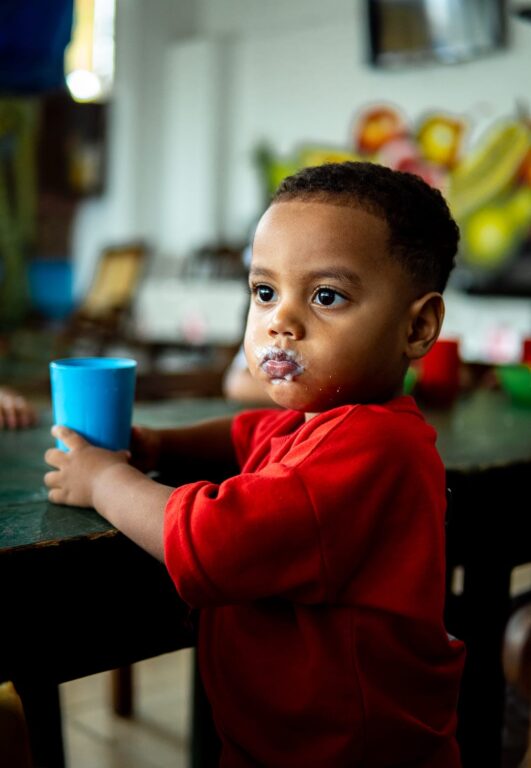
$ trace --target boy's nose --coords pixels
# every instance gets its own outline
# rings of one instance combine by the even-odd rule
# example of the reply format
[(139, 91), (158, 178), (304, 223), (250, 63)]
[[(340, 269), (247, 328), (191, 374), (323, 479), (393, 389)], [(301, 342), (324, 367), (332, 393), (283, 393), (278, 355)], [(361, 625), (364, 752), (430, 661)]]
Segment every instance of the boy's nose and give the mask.
[(279, 305), (274, 313), (271, 317), (268, 326), (268, 334), (272, 337), (277, 337), (278, 335), (291, 337), (295, 339), (299, 339), (303, 337), (304, 333), (304, 326), (299, 317), (285, 306)]

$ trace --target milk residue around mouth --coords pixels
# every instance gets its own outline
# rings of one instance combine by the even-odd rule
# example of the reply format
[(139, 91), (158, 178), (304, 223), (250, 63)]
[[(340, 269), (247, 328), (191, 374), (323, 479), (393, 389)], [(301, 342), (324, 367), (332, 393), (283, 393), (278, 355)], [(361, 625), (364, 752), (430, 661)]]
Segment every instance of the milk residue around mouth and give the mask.
[(259, 366), (263, 368), (269, 361), (290, 363), (294, 368), (281, 377), (270, 377), (271, 383), (278, 384), (285, 382), (292, 382), (294, 378), (302, 374), (304, 370), (304, 366), (298, 354), (293, 350), (286, 350), (274, 346), (260, 347), (255, 350), (255, 355), (258, 360)]

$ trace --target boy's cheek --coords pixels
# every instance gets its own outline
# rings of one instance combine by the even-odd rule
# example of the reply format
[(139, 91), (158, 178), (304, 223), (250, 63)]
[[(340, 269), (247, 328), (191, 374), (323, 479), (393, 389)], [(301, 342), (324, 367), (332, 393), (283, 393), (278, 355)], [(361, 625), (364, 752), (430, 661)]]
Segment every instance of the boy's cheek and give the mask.
[(256, 351), (260, 345), (257, 340), (256, 335), (256, 329), (252, 323), (248, 323), (244, 341), (244, 351), (249, 369), (251, 370), (256, 368)]

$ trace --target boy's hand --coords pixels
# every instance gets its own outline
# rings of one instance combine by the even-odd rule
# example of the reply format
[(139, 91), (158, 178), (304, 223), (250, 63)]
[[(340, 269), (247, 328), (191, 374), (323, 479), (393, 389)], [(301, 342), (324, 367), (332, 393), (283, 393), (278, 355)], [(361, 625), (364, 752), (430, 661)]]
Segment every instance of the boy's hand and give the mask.
[(130, 456), (129, 452), (125, 451), (114, 452), (93, 446), (75, 432), (65, 427), (54, 426), (51, 431), (53, 436), (60, 439), (69, 449), (68, 453), (56, 448), (48, 449), (45, 454), (45, 462), (56, 469), (45, 474), (44, 481), (49, 490), (48, 497), (52, 503), (84, 507), (94, 506), (93, 499), (93, 491), (98, 478), (110, 467), (117, 464), (127, 464)]
[(161, 438), (158, 430), (133, 425), (131, 433), (131, 465), (143, 472), (148, 472), (158, 468), (161, 456)]

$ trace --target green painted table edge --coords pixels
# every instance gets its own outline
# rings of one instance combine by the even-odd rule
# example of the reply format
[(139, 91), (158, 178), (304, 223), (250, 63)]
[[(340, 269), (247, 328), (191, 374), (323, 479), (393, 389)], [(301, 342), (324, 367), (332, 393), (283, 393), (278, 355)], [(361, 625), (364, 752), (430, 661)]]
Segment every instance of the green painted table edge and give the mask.
[[(53, 546), (76, 539), (117, 535), (116, 531), (93, 510), (53, 505), (48, 502), (43, 480), (47, 468), (43, 458), (45, 450), (54, 443), (49, 431), (52, 419), (50, 410), (43, 410), (39, 427), (34, 429), (0, 433), (0, 551), (33, 546)], [(426, 417), (438, 433), (437, 443), (447, 471), (462, 474), (473, 473), (520, 463), (531, 464), (531, 409), (518, 408), (510, 404), (503, 393), (482, 391), (461, 399), (450, 409), (443, 411), (426, 411)], [(184, 424), (207, 418), (235, 413), (243, 408), (220, 399), (182, 399), (135, 406), (134, 423), (160, 427)]]

